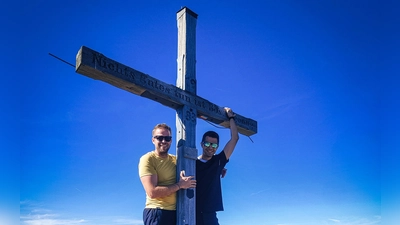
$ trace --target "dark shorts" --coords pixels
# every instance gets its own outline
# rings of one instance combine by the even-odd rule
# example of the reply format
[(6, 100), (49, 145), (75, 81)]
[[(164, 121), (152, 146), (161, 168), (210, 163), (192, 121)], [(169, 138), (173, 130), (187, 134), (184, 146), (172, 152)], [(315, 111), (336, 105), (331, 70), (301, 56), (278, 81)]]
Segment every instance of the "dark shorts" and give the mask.
[(219, 225), (217, 216), (216, 212), (200, 212), (196, 213), (196, 225)]
[(157, 208), (145, 208), (143, 212), (143, 219), (144, 225), (176, 225), (176, 211), (174, 210), (165, 210)]

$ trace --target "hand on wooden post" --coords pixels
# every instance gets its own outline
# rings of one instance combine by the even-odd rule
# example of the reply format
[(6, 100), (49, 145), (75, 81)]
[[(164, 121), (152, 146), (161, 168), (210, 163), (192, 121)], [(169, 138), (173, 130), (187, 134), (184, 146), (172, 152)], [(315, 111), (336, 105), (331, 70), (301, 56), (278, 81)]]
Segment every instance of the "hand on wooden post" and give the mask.
[(179, 187), (182, 189), (195, 188), (196, 186), (196, 180), (194, 180), (194, 176), (185, 176), (185, 172), (183, 169), (180, 173), (180, 179), (178, 183)]
[(232, 118), (233, 118), (237, 115), (232, 111), (232, 109), (228, 107), (224, 107), (224, 109), (229, 120)]

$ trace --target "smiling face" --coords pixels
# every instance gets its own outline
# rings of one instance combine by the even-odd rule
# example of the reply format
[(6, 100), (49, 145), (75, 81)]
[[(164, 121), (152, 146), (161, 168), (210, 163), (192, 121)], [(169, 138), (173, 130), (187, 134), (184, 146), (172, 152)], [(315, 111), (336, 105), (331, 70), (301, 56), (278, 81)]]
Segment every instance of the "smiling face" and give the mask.
[(164, 128), (156, 128), (153, 132), (153, 134), (152, 141), (155, 147), (155, 152), (158, 156), (163, 157), (167, 157), (168, 155), (168, 151), (171, 145), (172, 141), (173, 140), (166, 141), (166, 138), (159, 138), (162, 137), (169, 137), (171, 136), (171, 132), (168, 129)]
[[(214, 154), (215, 154), (218, 147), (214, 148), (213, 145), (214, 144), (218, 144), (218, 140), (219, 139), (207, 136), (206, 136), (201, 144), (203, 151), (201, 158), (205, 160), (207, 160), (211, 159)], [(204, 144), (206, 143), (210, 143), (208, 147)]]

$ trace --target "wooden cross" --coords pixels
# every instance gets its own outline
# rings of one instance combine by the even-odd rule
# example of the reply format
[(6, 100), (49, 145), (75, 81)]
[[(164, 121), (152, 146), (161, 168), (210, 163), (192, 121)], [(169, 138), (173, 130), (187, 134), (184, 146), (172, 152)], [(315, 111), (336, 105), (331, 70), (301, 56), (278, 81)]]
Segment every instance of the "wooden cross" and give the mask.
[[(177, 12), (178, 30), (178, 62), (177, 81), (176, 86), (169, 84), (163, 82), (146, 74), (126, 66), (84, 46), (81, 47), (76, 57), (76, 72), (94, 79), (101, 80), (112, 85), (140, 96), (151, 99), (176, 110), (176, 123), (177, 133), (176, 137), (177, 149), (177, 180), (181, 170), (185, 170), (187, 176), (195, 176), (195, 161), (198, 155), (198, 152), (195, 146), (196, 118), (200, 118), (225, 127), (229, 128), (229, 120), (226, 115), (223, 107), (218, 106), (196, 95), (196, 73), (195, 69), (196, 57), (196, 52), (195, 48), (196, 40), (196, 32), (197, 14), (185, 7)], [(195, 225), (195, 193), (193, 189), (179, 190), (177, 197), (177, 225)], [(240, 115), (236, 113), (236, 121), (239, 133), (248, 136), (257, 133), (257, 122), (253, 120)]]

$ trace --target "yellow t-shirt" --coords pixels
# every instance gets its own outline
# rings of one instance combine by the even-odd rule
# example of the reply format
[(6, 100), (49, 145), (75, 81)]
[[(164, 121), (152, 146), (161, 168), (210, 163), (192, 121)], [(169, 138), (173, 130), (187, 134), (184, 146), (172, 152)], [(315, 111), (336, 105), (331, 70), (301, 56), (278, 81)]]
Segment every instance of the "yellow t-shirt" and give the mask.
[[(165, 186), (170, 185), (176, 183), (176, 156), (169, 154), (167, 158), (162, 158), (156, 155), (154, 151), (144, 154), (140, 159), (138, 167), (139, 171), (139, 178), (148, 175), (157, 175), (158, 179), (158, 183), (157, 186)], [(167, 210), (176, 210), (176, 193), (174, 193), (165, 197), (159, 198), (150, 198), (146, 193), (146, 204), (145, 208), (159, 208)]]

